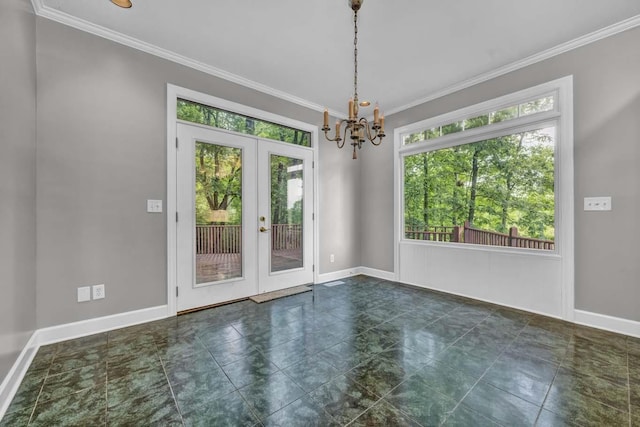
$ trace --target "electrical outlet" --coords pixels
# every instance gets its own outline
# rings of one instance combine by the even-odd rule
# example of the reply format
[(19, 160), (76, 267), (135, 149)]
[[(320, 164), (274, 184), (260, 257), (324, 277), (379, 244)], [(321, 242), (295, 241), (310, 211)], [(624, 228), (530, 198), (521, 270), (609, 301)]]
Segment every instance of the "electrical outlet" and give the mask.
[(330, 261), (331, 263), (335, 262), (335, 258), (334, 254), (330, 254)]
[(78, 287), (77, 290), (77, 301), (79, 302), (83, 302), (90, 301), (91, 299), (91, 287), (89, 286), (86, 286), (82, 287)]
[(105, 285), (103, 284), (99, 284), (97, 285), (93, 285), (92, 289), (93, 293), (93, 298), (94, 300), (98, 299), (102, 299), (105, 298)]

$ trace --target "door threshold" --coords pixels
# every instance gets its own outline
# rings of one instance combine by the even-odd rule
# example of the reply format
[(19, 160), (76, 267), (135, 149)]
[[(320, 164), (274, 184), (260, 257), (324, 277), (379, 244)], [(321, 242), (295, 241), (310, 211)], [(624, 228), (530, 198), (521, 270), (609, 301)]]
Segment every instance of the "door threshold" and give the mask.
[(245, 297), (246, 298), (241, 298), (227, 301), (208, 305), (189, 309), (177, 312), (177, 316), (188, 314), (209, 309), (218, 307), (235, 303), (247, 300), (250, 299)]
[(265, 293), (253, 296), (249, 298), (251, 300), (256, 303), (261, 303), (269, 301), (276, 299), (294, 295), (306, 292), (312, 291), (312, 288), (308, 285), (301, 285)]

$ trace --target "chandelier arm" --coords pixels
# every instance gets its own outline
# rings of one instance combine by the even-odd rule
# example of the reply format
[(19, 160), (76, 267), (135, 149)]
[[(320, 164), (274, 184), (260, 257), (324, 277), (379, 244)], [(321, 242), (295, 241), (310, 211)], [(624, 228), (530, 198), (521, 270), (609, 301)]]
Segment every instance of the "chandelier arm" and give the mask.
[(372, 138), (371, 129), (368, 122), (366, 118), (365, 119), (364, 117), (359, 119), (360, 124), (362, 125), (365, 130), (367, 139), (371, 141), (372, 141)]
[[(372, 139), (370, 140), (373, 145), (375, 146), (379, 146), (382, 142), (382, 140), (383, 136), (378, 135), (380, 134), (375, 134), (377, 135)], [(374, 141), (378, 140), (378, 142), (377, 143)]]
[(384, 135), (379, 132), (377, 127), (374, 125), (373, 129), (376, 134), (372, 134), (372, 127), (369, 126), (369, 121), (365, 118), (360, 118), (359, 122), (364, 128), (366, 132), (367, 139), (375, 146), (377, 146), (381, 144)]
[(339, 136), (334, 138), (330, 138), (328, 135), (329, 130), (324, 129), (326, 130), (324, 130), (326, 140), (330, 141), (331, 142), (336, 142), (338, 148), (343, 148), (344, 146), (344, 138), (339, 138)]

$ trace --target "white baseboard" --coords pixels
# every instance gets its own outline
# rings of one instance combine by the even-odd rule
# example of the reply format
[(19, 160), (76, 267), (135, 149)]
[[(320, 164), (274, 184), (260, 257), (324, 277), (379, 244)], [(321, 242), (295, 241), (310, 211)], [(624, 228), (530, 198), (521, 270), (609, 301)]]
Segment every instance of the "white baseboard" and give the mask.
[(161, 319), (168, 317), (168, 305), (154, 307), (81, 321), (39, 329), (34, 332), (0, 386), (0, 420), (2, 419), (21, 382), (40, 346), (94, 334)]
[(338, 280), (360, 274), (357, 267), (347, 269), (328, 273), (318, 274), (317, 282), (318, 284), (333, 281)]
[(168, 314), (168, 305), (153, 307), (101, 317), (60, 325), (50, 327), (37, 330), (38, 342), (39, 346), (77, 338), (98, 333), (138, 324), (166, 318)]
[(605, 330), (622, 334), (635, 337), (640, 338), (640, 322), (586, 311), (580, 310), (574, 310), (574, 323), (587, 326)]
[(365, 267), (358, 267), (357, 270), (359, 274), (361, 274), (381, 279), (385, 280), (394, 281), (396, 280), (396, 274), (393, 272)]
[(39, 347), (37, 343), (37, 331), (34, 331), (29, 340), (22, 350), (18, 357), (0, 385), (0, 421), (3, 417), (8, 408), (10, 403), (17, 391)]
[(395, 281), (397, 276), (392, 272), (365, 267), (360, 266), (347, 269), (318, 275), (318, 284), (342, 279), (361, 274), (386, 280)]

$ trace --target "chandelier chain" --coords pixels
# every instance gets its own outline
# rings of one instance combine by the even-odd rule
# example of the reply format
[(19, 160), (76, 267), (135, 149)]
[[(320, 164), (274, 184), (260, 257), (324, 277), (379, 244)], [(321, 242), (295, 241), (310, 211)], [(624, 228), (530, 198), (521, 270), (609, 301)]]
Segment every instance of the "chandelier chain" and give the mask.
[(357, 103), (358, 97), (358, 49), (357, 47), (358, 39), (357, 10), (354, 13), (354, 99)]

